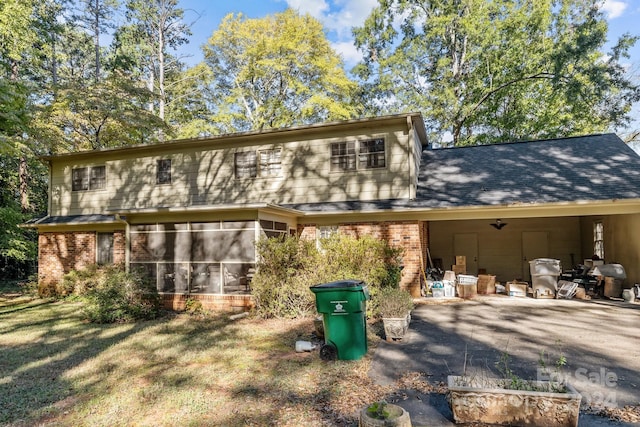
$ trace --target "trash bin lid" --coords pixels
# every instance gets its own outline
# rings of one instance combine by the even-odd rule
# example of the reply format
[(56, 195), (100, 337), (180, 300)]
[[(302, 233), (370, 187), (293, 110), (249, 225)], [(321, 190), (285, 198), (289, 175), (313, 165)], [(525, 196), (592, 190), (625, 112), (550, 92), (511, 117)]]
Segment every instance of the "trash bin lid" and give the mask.
[(326, 283), (310, 286), (311, 290), (318, 289), (339, 289), (360, 287), (365, 285), (364, 281), (352, 279), (342, 280)]

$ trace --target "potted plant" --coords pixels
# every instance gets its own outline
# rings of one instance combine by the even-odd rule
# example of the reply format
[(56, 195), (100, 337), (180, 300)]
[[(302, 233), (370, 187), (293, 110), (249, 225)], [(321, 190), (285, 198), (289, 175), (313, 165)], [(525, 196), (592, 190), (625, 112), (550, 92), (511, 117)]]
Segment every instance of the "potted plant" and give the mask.
[[(508, 355), (504, 354), (497, 365), (502, 365), (503, 378), (495, 378), (481, 373), (459, 376), (448, 376), (448, 398), (455, 423), (467, 423), (480, 422), (490, 424), (517, 425), (522, 426), (578, 427), (578, 422), (581, 396), (567, 381), (535, 380), (526, 380), (517, 376), (508, 367)], [(561, 374), (550, 375), (544, 374), (551, 379), (562, 379)], [(564, 357), (561, 357), (555, 367), (564, 366)]]
[(384, 401), (379, 401), (371, 404), (360, 411), (360, 427), (411, 427), (411, 422), (409, 413), (403, 408), (397, 405), (391, 404)]
[(395, 287), (388, 287), (382, 289), (376, 296), (376, 305), (378, 314), (382, 318), (387, 341), (390, 341), (403, 338), (408, 328), (411, 317), (410, 313), (414, 306), (413, 300), (408, 291)]

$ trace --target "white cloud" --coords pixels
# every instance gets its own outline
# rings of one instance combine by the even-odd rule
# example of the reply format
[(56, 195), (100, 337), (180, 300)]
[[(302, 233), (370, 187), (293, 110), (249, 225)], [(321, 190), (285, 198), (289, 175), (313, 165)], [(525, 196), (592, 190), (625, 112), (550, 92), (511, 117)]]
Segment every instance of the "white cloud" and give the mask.
[(351, 68), (362, 59), (362, 53), (356, 49), (353, 41), (346, 41), (342, 42), (331, 43), (332, 48), (343, 58), (346, 68), (349, 69)]
[(302, 14), (308, 14), (317, 19), (321, 21), (325, 15), (329, 10), (329, 6), (325, 0), (315, 0), (311, 1), (307, 0), (286, 0), (287, 5), (292, 9), (297, 11)]
[(329, 32), (333, 32), (335, 37), (336, 41), (340, 41), (351, 40), (352, 36), (351, 32), (352, 27), (362, 25), (364, 21), (374, 7), (378, 4), (378, 0), (312, 0), (285, 0), (289, 7), (302, 13), (308, 13), (320, 21)]
[(378, 4), (378, 0), (334, 0), (333, 9), (326, 17), (323, 22), (326, 27), (331, 31), (335, 31), (339, 38), (351, 38), (352, 27), (357, 26), (361, 26), (374, 7)]
[(623, 12), (624, 12), (628, 5), (625, 1), (619, 0), (605, 0), (602, 6), (601, 5), (601, 10), (605, 12), (608, 19), (613, 19), (622, 16)]

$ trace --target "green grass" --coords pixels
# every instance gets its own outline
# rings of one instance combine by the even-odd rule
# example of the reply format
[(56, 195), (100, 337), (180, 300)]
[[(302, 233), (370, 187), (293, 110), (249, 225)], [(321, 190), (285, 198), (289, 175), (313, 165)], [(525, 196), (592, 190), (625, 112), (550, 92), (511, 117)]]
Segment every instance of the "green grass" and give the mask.
[[(299, 339), (311, 340), (312, 320), (262, 320), (249, 318), (233, 321), (222, 315), (196, 316), (185, 314), (171, 314), (161, 319), (134, 324), (96, 325), (81, 320), (79, 302), (28, 301), (0, 307), (0, 425), (115, 426), (192, 426), (209, 425), (242, 426), (356, 425), (356, 409), (384, 396), (390, 390), (374, 385), (368, 378), (369, 355), (357, 362), (322, 362), (316, 353), (294, 353), (295, 341)], [(371, 334), (372, 346), (378, 338)]]

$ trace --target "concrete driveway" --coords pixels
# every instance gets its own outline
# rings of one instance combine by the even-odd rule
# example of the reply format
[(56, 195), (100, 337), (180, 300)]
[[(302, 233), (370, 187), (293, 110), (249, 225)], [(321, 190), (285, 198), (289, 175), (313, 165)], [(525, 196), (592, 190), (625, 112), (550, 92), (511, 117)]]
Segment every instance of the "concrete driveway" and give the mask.
[[(393, 383), (403, 372), (418, 371), (428, 373), (431, 382), (446, 381), (447, 375), (460, 375), (465, 370), (491, 371), (496, 375), (500, 375), (494, 364), (505, 354), (509, 354), (509, 366), (520, 378), (537, 378), (541, 351), (548, 355), (547, 364), (552, 366), (562, 353), (568, 361), (562, 372), (583, 396), (583, 404), (619, 406), (640, 404), (640, 304), (606, 300), (593, 300), (589, 301), (519, 298), (498, 295), (493, 296), (480, 296), (472, 300), (432, 304), (419, 304), (413, 312), (409, 333), (401, 342), (382, 343), (376, 351), (370, 372), (375, 381), (381, 384)], [(451, 425), (447, 404), (432, 396), (416, 396), (422, 405), (413, 409), (412, 418), (415, 425)], [(609, 425), (601, 420), (581, 417), (580, 425)], [(416, 419), (416, 412), (422, 412), (424, 420)]]

